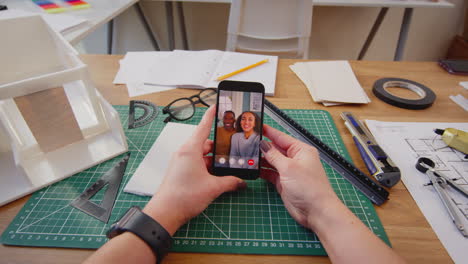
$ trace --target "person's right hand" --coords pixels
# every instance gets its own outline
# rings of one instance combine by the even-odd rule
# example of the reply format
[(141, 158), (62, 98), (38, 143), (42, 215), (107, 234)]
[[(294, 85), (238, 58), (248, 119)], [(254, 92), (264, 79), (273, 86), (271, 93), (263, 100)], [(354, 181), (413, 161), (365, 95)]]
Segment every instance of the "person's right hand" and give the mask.
[(263, 129), (264, 135), (273, 142), (262, 141), (260, 146), (265, 158), (273, 167), (277, 169), (278, 173), (262, 173), (261, 177), (269, 181), (275, 185), (288, 211), (295, 220), (300, 224), (306, 227), (314, 229), (314, 220), (320, 217), (326, 208), (340, 201), (332, 189), (319, 158), (318, 152), (315, 148), (273, 128), (264, 124)]
[(279, 172), (274, 174), (272, 170), (264, 169), (260, 175), (275, 185), (290, 215), (300, 224), (313, 230), (320, 239), (332, 263), (404, 263), (406, 262), (380, 239), (341, 202), (331, 187), (321, 163), (316, 149), (269, 126), (264, 125), (263, 130), (266, 137), (272, 140), (272, 144), (262, 140), (260, 147), (268, 163), (262, 165), (272, 165)]

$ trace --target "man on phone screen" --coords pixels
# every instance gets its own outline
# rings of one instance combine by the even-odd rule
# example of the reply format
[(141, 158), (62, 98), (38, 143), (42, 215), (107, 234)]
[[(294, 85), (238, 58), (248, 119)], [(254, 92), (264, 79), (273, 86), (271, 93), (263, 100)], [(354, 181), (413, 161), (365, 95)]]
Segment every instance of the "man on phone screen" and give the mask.
[(217, 153), (216, 158), (216, 162), (220, 167), (224, 166), (228, 167), (228, 162), (231, 144), (231, 139), (232, 135), (236, 133), (236, 130), (234, 126), (236, 120), (235, 117), (235, 113), (232, 111), (225, 111), (223, 115), (223, 126), (217, 126), (217, 140), (216, 151)]

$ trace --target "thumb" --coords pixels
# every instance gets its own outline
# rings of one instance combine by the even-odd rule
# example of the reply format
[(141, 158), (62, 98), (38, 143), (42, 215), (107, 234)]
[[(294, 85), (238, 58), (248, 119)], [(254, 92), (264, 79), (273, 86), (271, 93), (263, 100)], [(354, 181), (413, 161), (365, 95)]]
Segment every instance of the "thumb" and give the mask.
[(260, 148), (266, 160), (274, 167), (279, 171), (282, 171), (282, 168), (289, 162), (289, 158), (285, 156), (279, 151), (269, 142), (262, 140), (260, 143)]
[(225, 192), (229, 192), (234, 191), (241, 189), (245, 189), (247, 186), (246, 182), (241, 179), (237, 177), (231, 176), (224, 176), (222, 177), (217, 177), (217, 183), (220, 188), (220, 193), (217, 195), (220, 195)]

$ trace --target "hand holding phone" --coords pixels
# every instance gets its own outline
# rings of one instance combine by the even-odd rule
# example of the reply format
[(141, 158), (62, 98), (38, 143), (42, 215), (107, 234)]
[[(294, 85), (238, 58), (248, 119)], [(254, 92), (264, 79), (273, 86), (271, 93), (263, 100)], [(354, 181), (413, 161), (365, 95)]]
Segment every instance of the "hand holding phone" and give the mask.
[(263, 117), (264, 87), (261, 83), (232, 81), (222, 81), (218, 87), (215, 123), (216, 130), (215, 131), (213, 168), (213, 173), (218, 176), (229, 175), (234, 175), (244, 179), (255, 179), (259, 177), (260, 171), (260, 152), (259, 145), (262, 138)]

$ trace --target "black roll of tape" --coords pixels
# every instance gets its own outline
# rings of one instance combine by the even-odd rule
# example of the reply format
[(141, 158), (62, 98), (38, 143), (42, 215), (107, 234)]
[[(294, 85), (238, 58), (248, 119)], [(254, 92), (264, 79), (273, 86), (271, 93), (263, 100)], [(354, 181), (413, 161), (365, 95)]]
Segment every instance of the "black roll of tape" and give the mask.
[[(398, 78), (383, 78), (378, 80), (374, 83), (373, 90), (374, 95), (383, 101), (389, 104), (402, 108), (416, 110), (424, 109), (430, 107), (436, 99), (436, 95), (432, 90), (425, 86), (419, 83), (410, 80)], [(398, 97), (390, 93), (385, 89), (389, 87), (397, 87), (409, 89), (417, 94), (423, 98), (417, 99), (409, 99)]]

